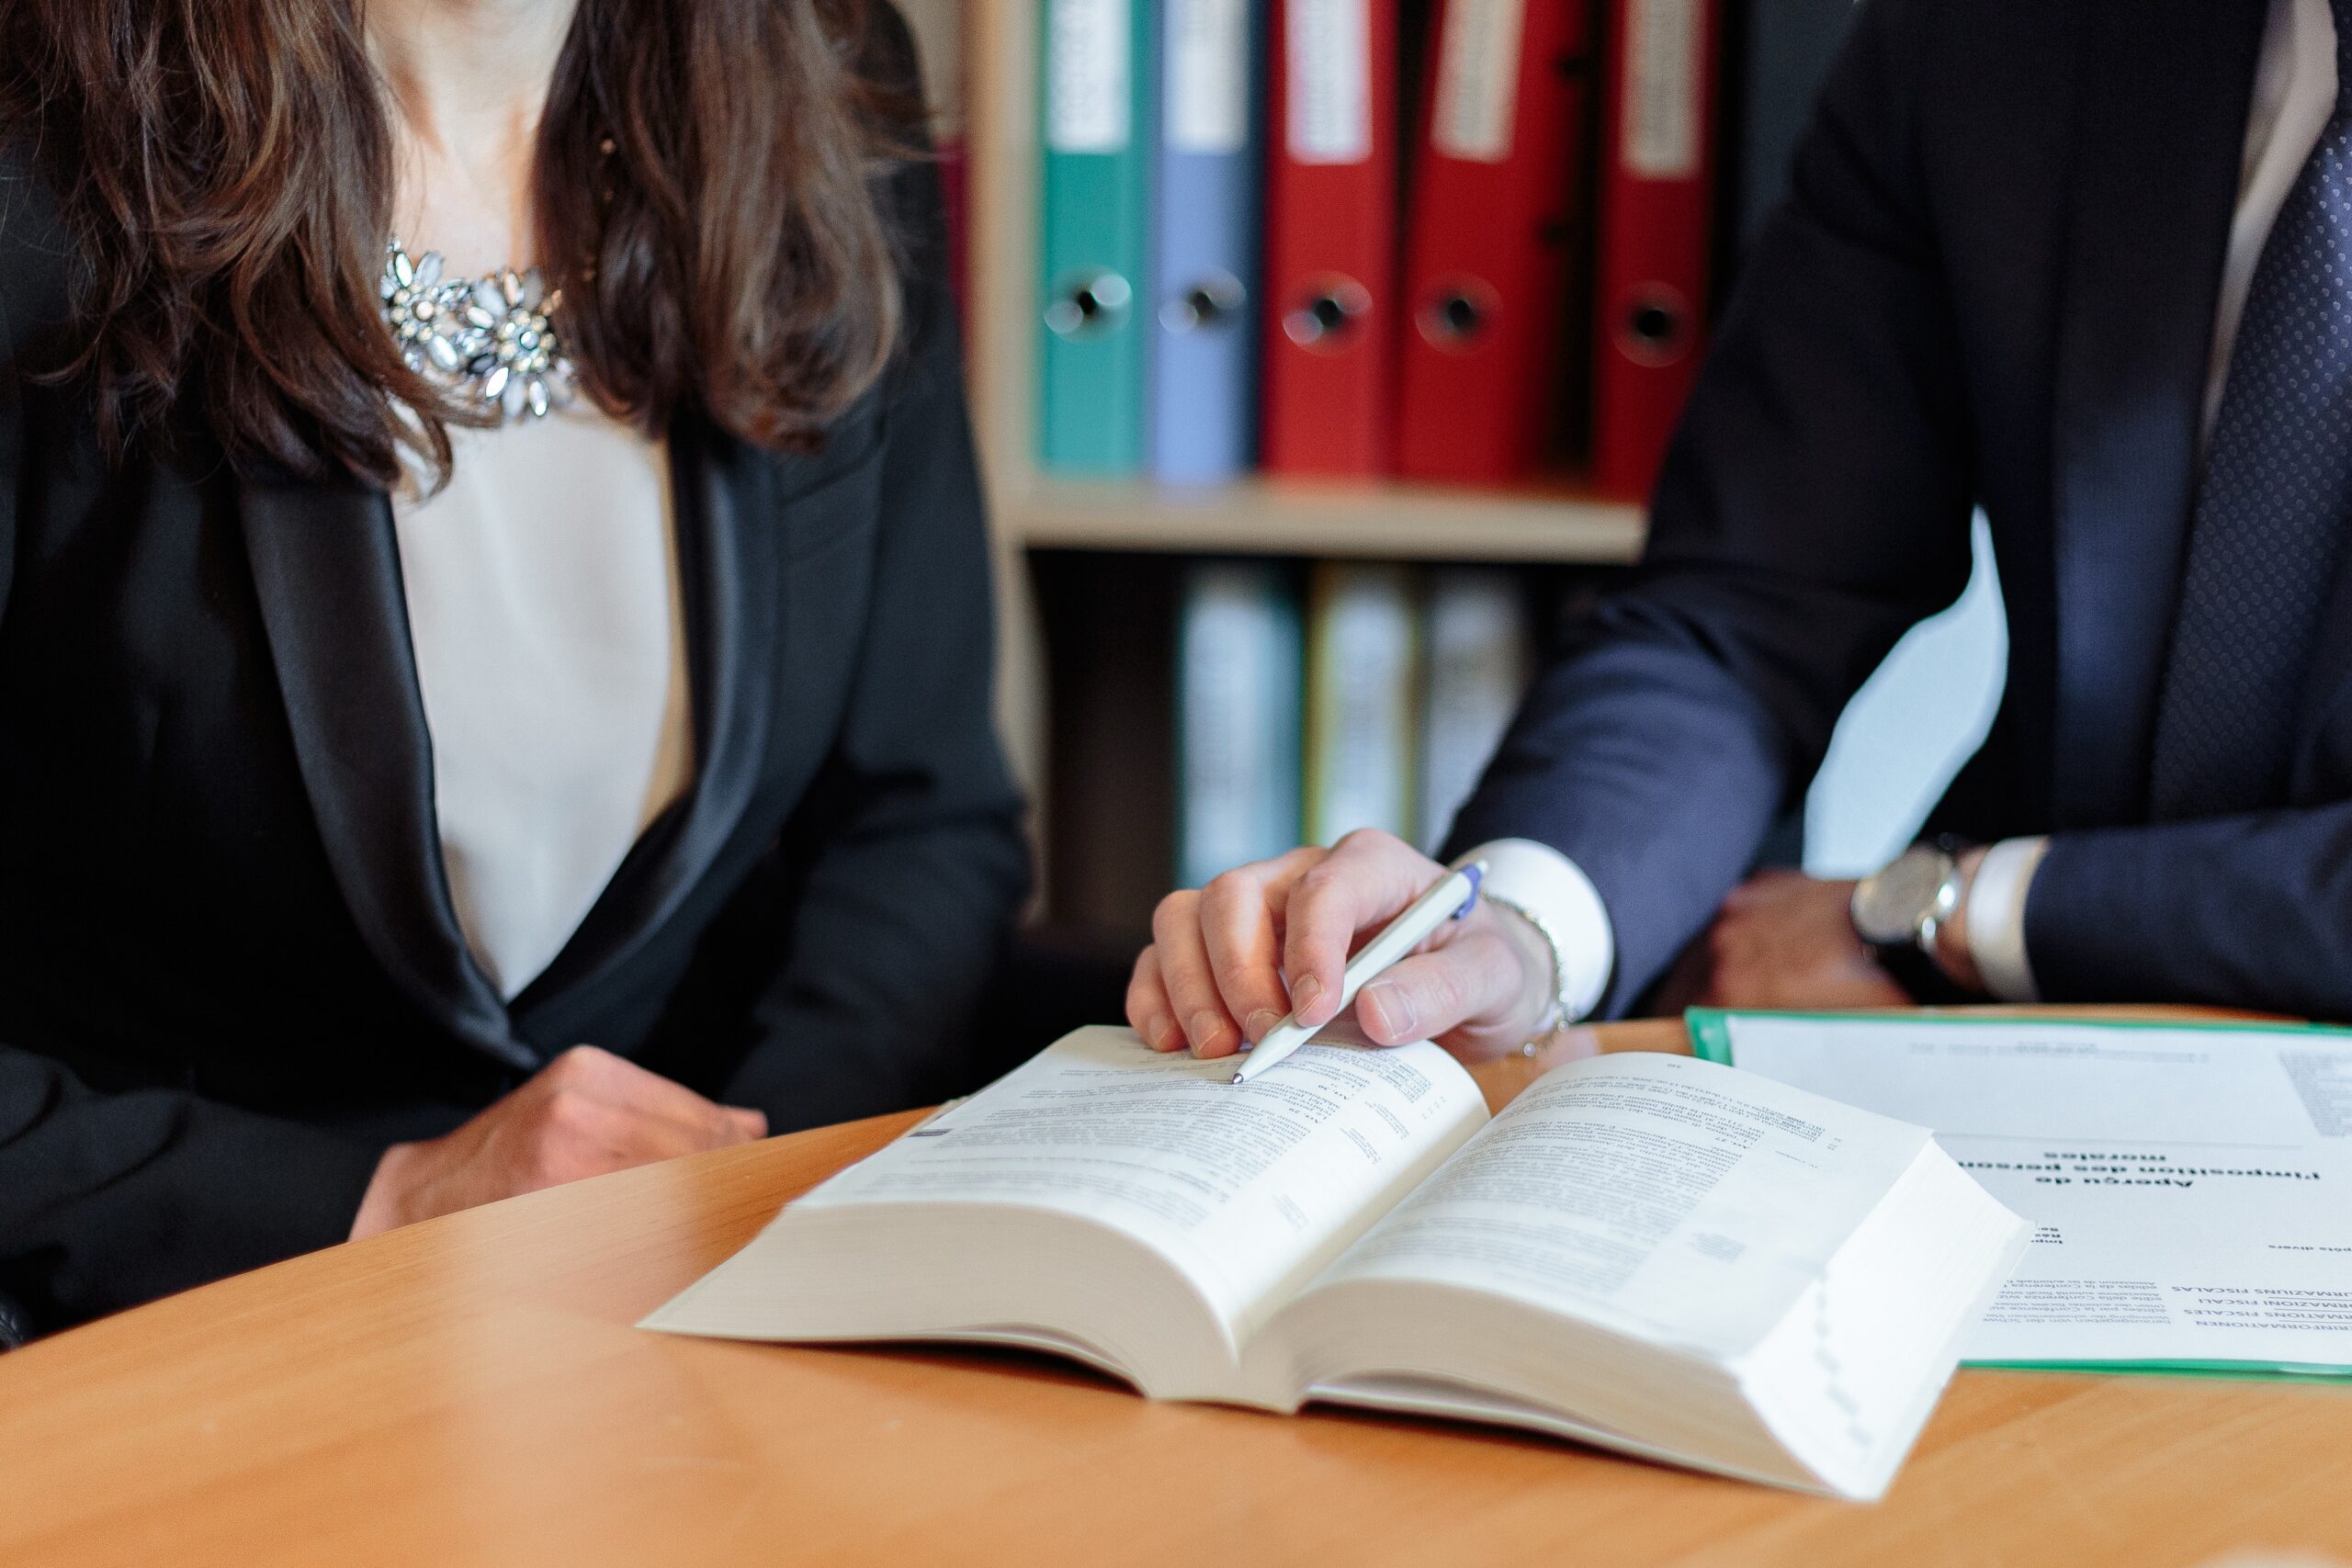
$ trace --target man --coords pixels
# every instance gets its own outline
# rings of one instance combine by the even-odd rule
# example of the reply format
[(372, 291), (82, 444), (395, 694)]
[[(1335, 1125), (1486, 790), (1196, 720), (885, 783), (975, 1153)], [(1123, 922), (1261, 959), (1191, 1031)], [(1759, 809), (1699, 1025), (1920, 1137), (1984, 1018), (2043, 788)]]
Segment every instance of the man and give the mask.
[[(1634, 581), (1580, 624), (1540, 678), (1454, 834), (1492, 862), (1487, 907), (1363, 994), (1357, 1021), (1380, 1043), (1432, 1035), (1470, 1055), (1512, 1048), (1559, 1018), (1634, 1008), (1700, 932), (1699, 993), (1722, 1002), (1828, 1005), (1895, 999), (1905, 945), (1940, 987), (2016, 1000), (2187, 1000), (2352, 1019), (2352, 0), (1867, 0), (1797, 157), (1791, 197), (1760, 233), (1656, 491), (1650, 548)], [(1848, 698), (1906, 626), (1956, 597), (1968, 570), (1970, 515), (1989, 516), (2011, 623), (2008, 687), (1988, 739), (1930, 818), (1954, 852), (1923, 850), (1860, 888), (1782, 875), (1740, 886), (1770, 824), (1802, 791)], [(1439, 873), (1394, 839), (1368, 834), (1237, 871), (1165, 903), (1129, 989), (1129, 1016), (1157, 1047), (1224, 1055), (1295, 1004), (1308, 1023), (1330, 1018), (1346, 950)]]

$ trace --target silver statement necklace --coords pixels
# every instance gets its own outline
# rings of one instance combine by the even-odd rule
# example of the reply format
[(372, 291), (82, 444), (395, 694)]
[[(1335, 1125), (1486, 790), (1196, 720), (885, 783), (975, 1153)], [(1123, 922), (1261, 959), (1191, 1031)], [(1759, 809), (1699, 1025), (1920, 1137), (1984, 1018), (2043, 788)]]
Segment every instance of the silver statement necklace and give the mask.
[(512, 268), (478, 279), (448, 279), (441, 254), (433, 251), (415, 260), (395, 237), (389, 242), (380, 288), (383, 317), (408, 367), (458, 400), (484, 406), (497, 423), (543, 416), (571, 401), (576, 392), (576, 375), (553, 321), (561, 302), (561, 290), (548, 290), (538, 268), (518, 273)]

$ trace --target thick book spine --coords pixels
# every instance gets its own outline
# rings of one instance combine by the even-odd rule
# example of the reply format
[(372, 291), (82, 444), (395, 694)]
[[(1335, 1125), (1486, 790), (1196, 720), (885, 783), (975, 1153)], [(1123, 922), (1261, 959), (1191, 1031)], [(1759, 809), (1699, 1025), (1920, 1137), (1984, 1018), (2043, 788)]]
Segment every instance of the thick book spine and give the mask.
[(1046, 0), (1042, 35), (1038, 456), (1047, 468), (1102, 477), (1129, 476), (1140, 464), (1143, 436), (1147, 314), (1154, 8), (1149, 0)]

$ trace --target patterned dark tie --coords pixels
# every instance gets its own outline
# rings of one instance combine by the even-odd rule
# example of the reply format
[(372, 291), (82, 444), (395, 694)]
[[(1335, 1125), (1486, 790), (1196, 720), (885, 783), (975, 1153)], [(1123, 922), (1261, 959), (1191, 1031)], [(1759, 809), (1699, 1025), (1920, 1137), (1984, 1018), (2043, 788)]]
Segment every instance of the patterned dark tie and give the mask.
[(2352, 515), (2352, 0), (2334, 0), (2340, 87), (2336, 108), (2287, 198), (2258, 260), (2230, 362), (2194, 512), (2181, 603), (2160, 697), (2151, 774), (2151, 813), (2158, 821), (2211, 816), (2283, 805), (2296, 705)]

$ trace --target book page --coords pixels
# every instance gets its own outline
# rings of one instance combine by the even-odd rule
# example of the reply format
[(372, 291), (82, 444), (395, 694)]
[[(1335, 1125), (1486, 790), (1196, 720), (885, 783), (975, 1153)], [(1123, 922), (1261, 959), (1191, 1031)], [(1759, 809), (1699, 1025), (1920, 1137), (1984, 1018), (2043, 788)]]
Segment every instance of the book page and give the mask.
[(1933, 1127), (1939, 1144), (1992, 1194), (2033, 1226), (2023, 1260), (1962, 1351), (1966, 1360), (2012, 1362), (2242, 1362), (2263, 1366), (2352, 1367), (2352, 1031), (1883, 1017), (1846, 1019), (1730, 1013), (1720, 1018), (1738, 1066)]
[(1485, 1292), (1725, 1359), (1751, 1347), (1776, 1324), (1926, 1145), (1928, 1133), (1713, 1064), (1680, 1057), (1632, 1054), (1581, 1061), (1548, 1073), (1496, 1118), (1448, 1164), (1337, 1262), (1317, 1285), (1374, 1279), (1435, 1282)]
[(1071, 1034), (975, 1098), (955, 1106), (810, 1192), (797, 1207), (961, 1201), (1050, 1210), (1115, 1227), (1165, 1255), (1189, 1276), (1239, 1338), (1453, 1150), (1487, 1118), (1482, 1094), (1465, 1070), (1435, 1044), (1387, 1048), (1311, 1044), (1249, 1084), (1231, 1084), (1238, 1058), (1207, 1061), (1151, 1052), (1129, 1030), (1094, 1027)]

